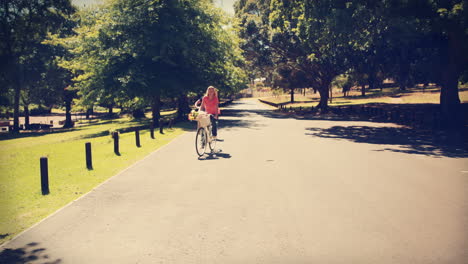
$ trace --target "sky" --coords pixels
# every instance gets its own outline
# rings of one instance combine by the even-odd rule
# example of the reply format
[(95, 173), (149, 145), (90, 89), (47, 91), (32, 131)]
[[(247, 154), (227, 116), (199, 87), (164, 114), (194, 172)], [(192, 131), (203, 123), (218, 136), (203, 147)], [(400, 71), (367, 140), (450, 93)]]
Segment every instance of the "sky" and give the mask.
[[(216, 4), (219, 8), (220, 7), (228, 13), (232, 15), (234, 14), (234, 12), (233, 5), (236, 0), (214, 0), (215, 6)], [(103, 2), (103, 0), (72, 0), (72, 4), (73, 3), (78, 6), (80, 6), (87, 5), (87, 6)]]

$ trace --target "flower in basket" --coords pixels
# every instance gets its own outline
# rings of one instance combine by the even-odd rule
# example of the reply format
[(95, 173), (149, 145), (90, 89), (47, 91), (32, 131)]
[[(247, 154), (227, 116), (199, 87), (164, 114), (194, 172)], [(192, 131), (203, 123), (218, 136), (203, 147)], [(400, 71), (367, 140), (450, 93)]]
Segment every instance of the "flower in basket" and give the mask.
[(197, 116), (198, 116), (198, 112), (194, 110), (193, 110), (189, 113), (188, 118), (191, 122), (192, 121), (196, 120)]

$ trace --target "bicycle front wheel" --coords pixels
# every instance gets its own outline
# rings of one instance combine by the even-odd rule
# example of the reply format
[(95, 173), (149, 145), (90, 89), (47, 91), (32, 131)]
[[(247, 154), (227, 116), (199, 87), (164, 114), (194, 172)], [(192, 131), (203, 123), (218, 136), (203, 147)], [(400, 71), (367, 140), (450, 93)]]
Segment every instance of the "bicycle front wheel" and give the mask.
[(200, 127), (197, 132), (196, 137), (195, 145), (197, 153), (200, 156), (204, 155), (207, 143), (207, 136), (206, 132), (204, 128)]

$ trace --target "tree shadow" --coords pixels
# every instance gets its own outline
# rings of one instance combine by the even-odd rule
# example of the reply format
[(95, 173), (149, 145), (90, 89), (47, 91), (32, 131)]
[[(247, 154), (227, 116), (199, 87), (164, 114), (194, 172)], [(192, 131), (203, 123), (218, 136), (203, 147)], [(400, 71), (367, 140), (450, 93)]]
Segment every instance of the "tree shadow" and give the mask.
[(100, 137), (105, 136), (109, 136), (110, 134), (111, 133), (107, 130), (106, 130), (104, 131), (103, 131), (95, 133), (84, 135), (74, 138), (74, 139), (78, 140), (81, 139), (88, 139)]
[[(454, 129), (447, 126), (447, 120), (443, 120), (439, 104), (399, 104), (377, 103), (368, 103), (366, 104), (350, 105), (329, 107), (327, 111), (323, 112), (315, 108), (301, 110), (293, 109), (295, 110), (282, 109), (266, 112), (258, 112), (266, 117), (281, 119), (292, 118), (300, 120), (319, 120), (342, 121), (367, 121), (379, 123), (392, 123), (399, 124), (422, 130), (430, 129), (435, 130), (443, 130)], [(464, 126), (468, 128), (468, 103), (460, 104), (459, 114)]]
[(406, 127), (382, 127), (360, 126), (335, 126), (326, 129), (318, 128), (307, 128), (306, 135), (332, 139), (343, 139), (359, 143), (363, 143), (383, 145), (394, 145), (396, 148), (385, 148), (378, 151), (388, 151), (405, 153), (410, 154), (417, 154), (436, 157), (441, 157), (464, 158), (468, 157), (468, 144), (466, 132), (460, 131), (429, 131), (417, 130)]
[[(260, 111), (260, 112), (263, 110), (255, 111), (257, 110), (239, 109), (233, 109), (227, 108), (229, 109), (223, 109), (221, 114), (218, 120), (218, 129), (242, 128), (258, 129), (258, 128), (264, 126), (257, 121), (245, 118)], [(195, 131), (197, 128), (197, 121), (187, 122), (183, 122), (177, 123), (176, 127), (182, 128), (186, 131)], [(236, 102), (231, 103), (236, 105)], [(264, 110), (267, 111), (272, 111), (270, 110)]]
[(57, 264), (62, 262), (62, 259), (51, 260), (47, 254), (45, 248), (39, 247), (39, 243), (32, 242), (28, 244), (23, 247), (14, 249), (9, 248), (5, 248), (0, 254), (0, 263), (30, 263), (35, 262), (33, 263), (50, 264)]
[(226, 110), (222, 110), (222, 116), (229, 117), (241, 117), (248, 112), (247, 110), (243, 110), (229, 109), (224, 109)]
[(40, 130), (36, 131), (15, 133), (1, 133), (0, 136), (0, 140), (6, 140), (23, 138), (30, 137), (38, 137), (47, 135), (52, 134), (58, 134), (76, 131), (76, 128), (56, 128), (58, 129), (46, 130)]
[(255, 121), (242, 119), (222, 119), (218, 121), (218, 129), (225, 129), (229, 130), (231, 128), (241, 128), (258, 129), (263, 126), (259, 123)]

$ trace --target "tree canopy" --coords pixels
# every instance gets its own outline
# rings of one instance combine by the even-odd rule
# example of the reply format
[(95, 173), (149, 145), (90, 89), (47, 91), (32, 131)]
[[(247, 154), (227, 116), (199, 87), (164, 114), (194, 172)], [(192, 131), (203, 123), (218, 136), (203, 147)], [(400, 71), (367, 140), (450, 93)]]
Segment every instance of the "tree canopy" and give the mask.
[[(31, 100), (39, 101), (46, 100), (47, 92), (37, 89), (49, 89), (56, 90), (61, 88), (57, 84), (68, 76), (58, 75), (53, 71), (55, 51), (42, 43), (49, 31), (62, 34), (72, 26), (67, 19), (76, 11), (69, 0), (53, 1), (10, 0), (12, 1), (2, 1), (0, 5), (0, 67), (1, 71), (0, 84), (3, 88), (2, 94), (4, 99), (14, 106), (14, 122), (13, 131), (19, 131), (19, 110), (21, 97), (23, 97), (23, 103), (27, 106)], [(50, 81), (49, 74), (53, 74), (55, 81)]]
[(159, 119), (160, 97), (182, 97), (182, 102), (189, 92), (201, 93), (208, 85), (214, 85), (227, 94), (241, 89), (245, 81), (245, 73), (240, 67), (243, 62), (238, 45), (238, 38), (231, 23), (226, 16), (209, 1), (188, 0), (174, 1), (163, 0), (157, 1), (134, 1), (112, 0), (96, 9), (82, 10), (76, 18), (79, 25), (74, 36), (63, 38), (54, 36), (51, 42), (65, 47), (74, 55), (63, 59), (61, 66), (75, 73), (74, 88), (79, 90), (84, 105), (98, 103), (110, 105), (134, 104), (133, 107), (143, 107), (148, 104), (152, 106), (154, 123)]
[(308, 1), (265, 0), (261, 1), (239, 0), (236, 4), (236, 15), (242, 28), (240, 35), (244, 40), (243, 48), (247, 63), (253, 68), (252, 72), (261, 72), (268, 64), (270, 72), (299, 71), (309, 87), (320, 90), (321, 99), (318, 108), (326, 109), (327, 105), (328, 91), (331, 81), (340, 74), (355, 74), (372, 89), (378, 80), (384, 77), (392, 78), (399, 82), (401, 89), (417, 81), (436, 82), (441, 85), (441, 107), (445, 120), (458, 119), (459, 113), (458, 81), (468, 70), (468, 38), (467, 23), (468, 1), (464, 0), (372, 1), (363, 0), (351, 1), (340, 1), (332, 0)]

